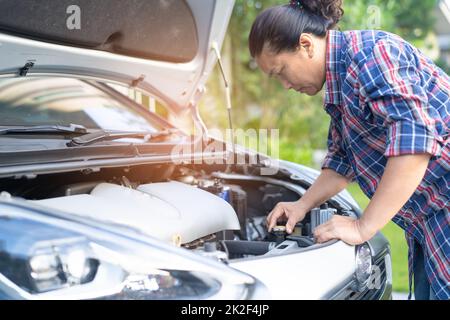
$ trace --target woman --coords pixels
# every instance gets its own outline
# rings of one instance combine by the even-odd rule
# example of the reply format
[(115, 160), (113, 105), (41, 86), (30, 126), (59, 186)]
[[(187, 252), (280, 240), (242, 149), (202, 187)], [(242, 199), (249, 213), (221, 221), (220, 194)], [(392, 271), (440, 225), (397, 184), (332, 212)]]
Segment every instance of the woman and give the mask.
[(371, 201), (359, 220), (335, 215), (328, 223), (317, 228), (314, 235), (319, 243), (338, 238), (351, 245), (360, 244), (370, 239), (391, 220), (405, 230), (409, 248), (410, 292), (414, 273), (414, 291), (416, 299), (450, 299), (450, 85), (450, 78), (420, 51), (396, 35), (380, 31), (355, 31), (341, 32), (333, 30), (343, 14), (342, 0), (303, 0), (267, 9), (258, 16), (253, 25), (249, 37), (249, 50), (262, 71), (277, 78), (285, 88), (312, 95), (317, 95), (325, 84), (324, 108), (331, 118), (328, 142), (328, 153), (323, 164), (321, 174), (300, 200), (292, 203), (279, 203), (266, 219), (270, 231), (279, 219), (287, 220), (286, 229), (290, 233), (297, 222), (302, 220), (308, 212), (345, 188), (349, 182), (356, 180)]

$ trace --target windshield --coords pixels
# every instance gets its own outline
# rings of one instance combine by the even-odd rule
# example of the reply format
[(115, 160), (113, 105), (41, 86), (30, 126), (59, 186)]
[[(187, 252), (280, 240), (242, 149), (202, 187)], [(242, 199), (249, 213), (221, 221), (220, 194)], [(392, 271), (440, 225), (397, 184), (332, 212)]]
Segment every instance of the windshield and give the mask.
[(130, 103), (129, 105), (122, 101), (114, 98), (95, 86), (81, 80), (68, 78), (61, 78), (44, 77), (40, 78), (24, 78), (0, 79), (0, 126), (7, 126), (61, 125), (66, 126), (73, 124), (81, 125), (90, 130), (101, 129), (105, 130), (136, 131), (156, 132), (162, 129), (161, 125), (151, 118), (149, 113), (144, 110), (140, 110)]

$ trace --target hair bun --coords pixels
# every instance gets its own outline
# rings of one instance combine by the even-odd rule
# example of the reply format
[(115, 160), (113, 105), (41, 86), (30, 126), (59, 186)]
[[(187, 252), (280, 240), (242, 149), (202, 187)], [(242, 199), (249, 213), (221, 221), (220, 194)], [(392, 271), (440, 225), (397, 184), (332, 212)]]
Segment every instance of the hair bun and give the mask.
[(342, 8), (342, 0), (302, 0), (301, 3), (305, 9), (309, 10), (310, 12), (320, 16), (330, 21), (329, 29), (334, 28), (338, 23), (341, 19), (345, 11)]

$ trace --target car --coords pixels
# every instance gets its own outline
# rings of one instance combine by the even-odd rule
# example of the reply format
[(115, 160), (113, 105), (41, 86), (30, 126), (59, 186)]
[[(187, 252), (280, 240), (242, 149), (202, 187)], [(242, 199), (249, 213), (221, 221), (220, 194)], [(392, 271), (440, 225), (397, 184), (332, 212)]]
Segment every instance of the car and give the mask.
[[(310, 212), (291, 234), (286, 234), (281, 223), (272, 233), (267, 230), (266, 217), (277, 203), (300, 199), (319, 174), (318, 170), (282, 160), (210, 136), (198, 112), (198, 104), (205, 90), (205, 83), (216, 64), (234, 4), (232, 0), (133, 1), (127, 8), (120, 1), (102, 0), (90, 1), (42, 0), (33, 5), (28, 1), (2, 0), (0, 8), (0, 299), (231, 299), (390, 299), (392, 295), (391, 257), (389, 243), (380, 232), (363, 245), (354, 246), (335, 240), (320, 244), (315, 242), (312, 230), (335, 214), (359, 218), (362, 210), (346, 190)], [(197, 132), (188, 132), (173, 121), (129, 97), (128, 89), (150, 98), (170, 114), (193, 123)]]

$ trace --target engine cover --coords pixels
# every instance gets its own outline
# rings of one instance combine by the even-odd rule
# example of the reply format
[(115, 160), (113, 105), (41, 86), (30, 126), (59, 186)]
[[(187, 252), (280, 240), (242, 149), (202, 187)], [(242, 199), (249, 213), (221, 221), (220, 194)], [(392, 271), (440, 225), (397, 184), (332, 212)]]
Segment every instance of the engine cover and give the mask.
[(240, 226), (236, 213), (230, 204), (222, 199), (206, 191), (178, 182), (174, 181), (141, 185), (136, 190), (114, 184), (102, 183), (96, 186), (90, 194), (75, 195), (34, 201), (33, 202), (48, 207), (74, 214), (132, 227), (146, 234), (160, 239), (167, 242), (172, 242), (175, 237), (179, 237), (182, 244), (190, 242), (216, 232), (227, 230), (239, 230)]

